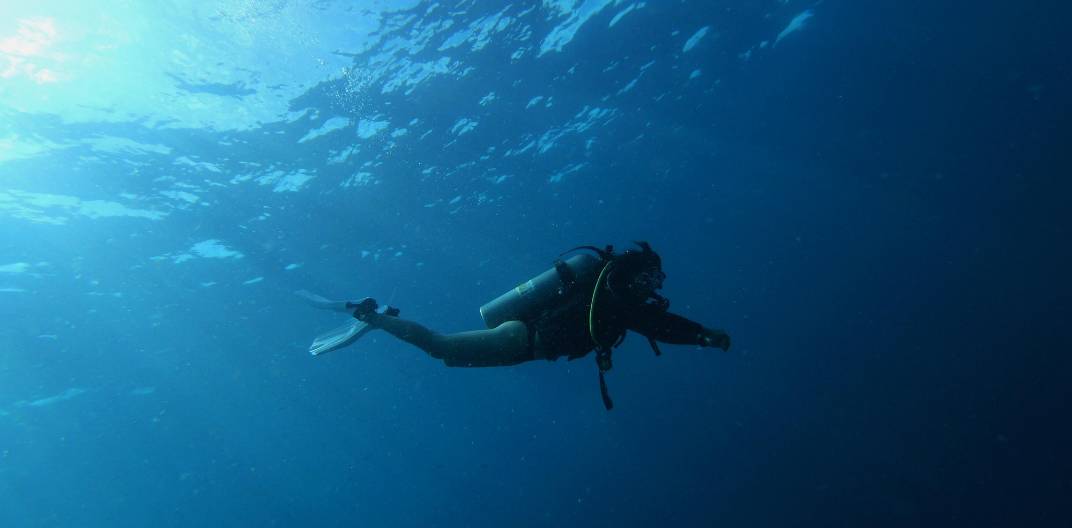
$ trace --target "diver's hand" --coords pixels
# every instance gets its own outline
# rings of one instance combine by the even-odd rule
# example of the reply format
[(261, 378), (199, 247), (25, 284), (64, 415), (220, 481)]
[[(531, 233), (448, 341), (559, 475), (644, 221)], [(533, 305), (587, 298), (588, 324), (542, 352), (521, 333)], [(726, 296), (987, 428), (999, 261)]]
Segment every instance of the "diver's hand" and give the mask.
[(725, 331), (709, 329), (705, 328), (701, 336), (701, 345), (707, 347), (715, 347), (720, 348), (724, 351), (728, 351), (731, 344), (731, 340), (729, 335)]

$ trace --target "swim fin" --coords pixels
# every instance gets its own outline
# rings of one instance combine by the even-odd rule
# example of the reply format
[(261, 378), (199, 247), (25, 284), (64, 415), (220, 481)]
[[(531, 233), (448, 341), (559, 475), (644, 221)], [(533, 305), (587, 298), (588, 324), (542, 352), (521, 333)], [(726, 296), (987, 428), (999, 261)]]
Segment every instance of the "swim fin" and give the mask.
[[(349, 346), (374, 329), (365, 322), (360, 320), (354, 320), (315, 338), (309, 349), (310, 355), (317, 356)], [(306, 300), (310, 304), (316, 308), (345, 313), (355, 317), (355, 312), (365, 303), (370, 301), (374, 310), (376, 302), (368, 297), (361, 301), (336, 301), (330, 300), (306, 290), (299, 290), (295, 293)], [(396, 317), (400, 314), (400, 309), (390, 306), (384, 306), (381, 314)]]
[(321, 309), (352, 314), (354, 310), (351, 301), (336, 301), (330, 300), (306, 290), (299, 290), (294, 293), (301, 297), (314, 307)]
[(358, 340), (374, 328), (364, 322), (355, 320), (340, 327), (316, 337), (310, 346), (309, 351), (311, 355), (316, 356), (340, 349), (350, 345)]

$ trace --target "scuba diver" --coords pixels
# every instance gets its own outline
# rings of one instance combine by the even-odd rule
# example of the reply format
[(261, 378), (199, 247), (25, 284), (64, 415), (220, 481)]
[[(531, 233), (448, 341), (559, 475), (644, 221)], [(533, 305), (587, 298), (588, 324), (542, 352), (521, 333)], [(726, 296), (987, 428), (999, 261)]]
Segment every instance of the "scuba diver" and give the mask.
[(563, 356), (572, 361), (595, 351), (603, 403), (608, 410), (613, 407), (603, 374), (612, 368), (611, 353), (624, 339), (629, 330), (645, 336), (656, 355), (661, 354), (657, 342), (729, 349), (730, 337), (725, 331), (709, 328), (668, 311), (669, 301), (657, 293), (665, 278), (660, 257), (647, 242), (636, 242), (638, 248), (615, 253), (613, 247), (581, 246), (563, 254), (583, 249), (591, 251), (555, 261), (554, 267), (514, 288), (481, 307), (480, 313), (488, 329), (442, 335), (415, 322), (400, 318), (398, 309), (388, 306), (381, 312), (375, 299), (367, 298), (357, 301), (331, 301), (307, 292), (297, 292), (318, 307), (349, 313), (357, 320), (314, 341), (310, 353), (317, 355), (347, 346), (372, 329), (381, 329), (453, 367), (485, 367), (514, 365), (537, 359), (553, 361)]

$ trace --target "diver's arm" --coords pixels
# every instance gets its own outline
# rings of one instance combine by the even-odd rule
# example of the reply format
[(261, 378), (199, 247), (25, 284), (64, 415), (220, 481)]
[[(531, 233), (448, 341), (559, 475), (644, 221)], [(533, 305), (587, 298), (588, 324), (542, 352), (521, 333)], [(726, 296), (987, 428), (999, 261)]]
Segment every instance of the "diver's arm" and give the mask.
[(679, 315), (664, 311), (657, 306), (644, 304), (630, 311), (629, 322), (629, 329), (660, 342), (672, 344), (690, 344), (708, 347), (717, 347), (727, 351), (731, 343), (727, 333), (721, 330), (707, 328), (698, 323)]

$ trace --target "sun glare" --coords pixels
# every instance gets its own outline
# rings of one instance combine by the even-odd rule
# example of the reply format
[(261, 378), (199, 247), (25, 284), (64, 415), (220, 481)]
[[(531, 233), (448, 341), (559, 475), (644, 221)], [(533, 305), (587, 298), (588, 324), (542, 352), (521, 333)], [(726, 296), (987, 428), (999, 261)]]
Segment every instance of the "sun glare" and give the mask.
[(58, 62), (62, 60), (62, 56), (51, 49), (57, 38), (57, 32), (54, 19), (47, 17), (20, 19), (14, 35), (0, 37), (0, 78), (7, 79), (25, 77), (39, 84), (53, 83), (59, 80), (59, 75), (53, 70), (41, 64), (42, 61), (51, 62)]

